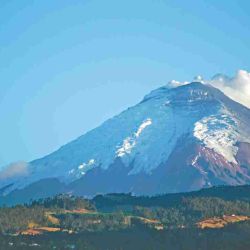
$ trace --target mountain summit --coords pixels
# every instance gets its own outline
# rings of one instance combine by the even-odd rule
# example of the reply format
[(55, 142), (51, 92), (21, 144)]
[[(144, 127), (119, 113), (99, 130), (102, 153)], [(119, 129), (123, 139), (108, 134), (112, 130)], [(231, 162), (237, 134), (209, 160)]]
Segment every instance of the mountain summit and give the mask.
[(119, 192), (131, 192), (137, 194), (157, 194), (169, 192), (178, 192), (194, 190), (205, 187), (224, 184), (237, 185), (250, 183), (250, 110), (244, 106), (232, 100), (214, 87), (198, 82), (193, 82), (185, 85), (173, 88), (166, 86), (157, 89), (146, 95), (140, 103), (124, 111), (120, 114), (106, 121), (100, 126), (71, 142), (65, 145), (55, 152), (43, 158), (30, 162), (27, 168), (27, 174), (22, 177), (13, 176), (5, 179), (0, 183), (0, 192), (4, 201), (26, 201), (31, 198), (45, 197), (53, 193), (70, 192), (79, 195), (94, 195), (98, 193)]

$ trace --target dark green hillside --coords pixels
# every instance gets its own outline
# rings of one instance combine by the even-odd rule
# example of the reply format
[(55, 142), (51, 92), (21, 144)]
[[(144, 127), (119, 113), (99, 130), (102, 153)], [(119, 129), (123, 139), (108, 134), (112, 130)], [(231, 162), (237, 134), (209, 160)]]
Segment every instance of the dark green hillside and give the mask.
[(137, 197), (130, 194), (115, 194), (99, 195), (92, 199), (85, 199), (64, 194), (49, 198), (38, 200), (28, 204), (0, 208), (0, 249), (27, 249), (36, 247), (42, 249), (51, 249), (55, 248), (62, 249), (92, 249), (167, 249), (163, 247), (168, 245), (170, 249), (250, 249), (250, 186), (228, 187), (220, 186), (189, 193), (169, 194), (151, 197)]
[(101, 209), (110, 208), (117, 206), (132, 206), (136, 205), (145, 206), (150, 206), (154, 205), (155, 206), (170, 207), (178, 205), (185, 198), (218, 198), (222, 199), (226, 201), (250, 201), (250, 185), (245, 185), (243, 186), (221, 186), (204, 189), (197, 191), (185, 193), (169, 194), (162, 195), (150, 197), (148, 196), (143, 196), (137, 197), (130, 194), (114, 194), (100, 195), (96, 196), (93, 200), (96, 205), (96, 207)]

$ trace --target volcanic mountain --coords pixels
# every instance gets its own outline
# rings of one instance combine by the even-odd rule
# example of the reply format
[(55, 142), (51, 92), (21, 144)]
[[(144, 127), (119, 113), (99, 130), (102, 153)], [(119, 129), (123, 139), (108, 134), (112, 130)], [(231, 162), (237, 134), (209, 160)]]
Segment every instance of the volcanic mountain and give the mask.
[(193, 82), (185, 85), (173, 88), (166, 85), (157, 89), (146, 95), (141, 102), (103, 123), (103, 124), (62, 147), (58, 150), (43, 158), (29, 162), (26, 176), (13, 176), (0, 181), (0, 200), (4, 203), (14, 203), (64, 192), (71, 193), (78, 195), (92, 196), (99, 193), (122, 192), (131, 192), (137, 195), (143, 194), (148, 195), (195, 190), (216, 185), (238, 185), (250, 183), (250, 110), (244, 106), (232, 100), (217, 89), (209, 85), (198, 82)]

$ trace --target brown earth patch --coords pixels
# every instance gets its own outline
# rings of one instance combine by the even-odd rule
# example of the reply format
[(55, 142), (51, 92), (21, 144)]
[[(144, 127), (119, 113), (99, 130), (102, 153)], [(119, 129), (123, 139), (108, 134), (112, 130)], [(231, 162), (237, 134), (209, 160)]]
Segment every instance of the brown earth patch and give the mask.
[(209, 218), (205, 220), (201, 221), (197, 223), (198, 228), (204, 229), (205, 228), (222, 228), (226, 225), (230, 223), (235, 223), (248, 220), (250, 219), (250, 217), (246, 216), (236, 215), (225, 215), (222, 217), (217, 217)]

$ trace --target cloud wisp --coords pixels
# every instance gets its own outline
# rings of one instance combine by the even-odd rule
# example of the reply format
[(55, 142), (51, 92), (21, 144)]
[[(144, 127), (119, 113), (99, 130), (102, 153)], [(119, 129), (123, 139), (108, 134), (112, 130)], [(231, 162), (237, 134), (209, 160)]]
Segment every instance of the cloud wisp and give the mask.
[(4, 181), (4, 180), (13, 178), (26, 176), (29, 175), (28, 163), (24, 162), (17, 162), (8, 165), (1, 170), (0, 171), (0, 181)]
[(250, 73), (244, 70), (238, 70), (235, 76), (231, 78), (225, 75), (219, 74), (214, 76), (209, 82), (211, 85), (219, 89), (232, 99), (250, 108)]

